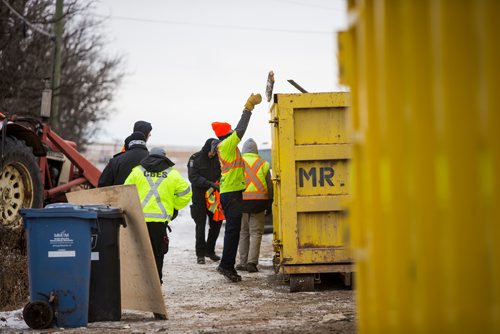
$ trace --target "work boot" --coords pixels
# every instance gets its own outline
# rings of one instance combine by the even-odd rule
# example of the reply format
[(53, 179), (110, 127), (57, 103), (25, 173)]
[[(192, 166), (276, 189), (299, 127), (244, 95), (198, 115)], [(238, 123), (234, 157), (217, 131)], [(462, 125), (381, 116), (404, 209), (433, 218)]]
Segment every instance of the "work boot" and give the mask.
[(256, 264), (252, 263), (247, 263), (246, 268), (247, 271), (250, 272), (258, 272), (258, 269)]
[(230, 280), (230, 281), (235, 282), (241, 281), (241, 276), (237, 274), (236, 270), (233, 269), (231, 270), (226, 269), (219, 266), (218, 265), (217, 270), (218, 272), (223, 275)]
[(242, 264), (237, 264), (239, 265), (236, 265), (235, 269), (239, 271), (247, 271), (247, 266)]
[(238, 281), (241, 281), (242, 279), (242, 278), (234, 268), (232, 270), (231, 268), (231, 273), (232, 271), (233, 275), (235, 275)]
[(216, 262), (220, 260), (221, 259), (220, 256), (219, 256), (214, 253), (207, 256), (213, 261)]
[(200, 264), (205, 264), (205, 257), (199, 257), (201, 256), (197, 257), (197, 263)]

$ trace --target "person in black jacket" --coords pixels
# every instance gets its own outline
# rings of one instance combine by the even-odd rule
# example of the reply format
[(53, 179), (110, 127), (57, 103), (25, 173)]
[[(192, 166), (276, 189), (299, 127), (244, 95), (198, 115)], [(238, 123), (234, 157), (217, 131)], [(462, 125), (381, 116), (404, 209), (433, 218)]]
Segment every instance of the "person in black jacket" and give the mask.
[[(211, 260), (216, 261), (220, 260), (219, 256), (215, 254), (215, 245), (222, 225), (222, 221), (214, 221), (212, 212), (207, 209), (205, 197), (206, 191), (211, 187), (218, 190), (219, 186), (215, 183), (220, 179), (221, 174), (220, 165), (217, 157), (217, 153), (212, 149), (212, 142), (216, 139), (210, 138), (205, 143), (201, 151), (193, 154), (190, 158), (188, 164), (188, 178), (191, 183), (193, 195), (192, 196), (191, 215), (196, 225), (196, 242), (195, 246), (197, 259), (197, 264), (205, 264), (205, 256), (209, 257)], [(209, 227), (208, 237), (205, 241), (205, 233), (207, 217), (208, 215)]]
[(144, 135), (146, 141), (148, 141), (148, 140), (151, 135), (152, 128), (151, 123), (144, 121), (138, 121), (134, 123), (133, 132), (142, 132)]
[(122, 185), (127, 177), (130, 173), (133, 167), (137, 166), (143, 158), (147, 157), (149, 153), (146, 144), (146, 138), (142, 132), (137, 131), (131, 134), (125, 141), (126, 151), (116, 154), (108, 163), (104, 169), (98, 181), (98, 187), (101, 187), (117, 185)]

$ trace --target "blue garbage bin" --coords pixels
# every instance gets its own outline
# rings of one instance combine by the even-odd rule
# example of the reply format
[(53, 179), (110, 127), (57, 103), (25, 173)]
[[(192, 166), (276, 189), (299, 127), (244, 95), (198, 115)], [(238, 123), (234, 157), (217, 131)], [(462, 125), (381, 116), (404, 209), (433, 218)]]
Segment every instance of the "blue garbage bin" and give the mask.
[(32, 328), (48, 328), (51, 324), (54, 317), (56, 325), (60, 327), (78, 327), (87, 326), (88, 322), (89, 294), (91, 255), (91, 241), (92, 229), (97, 228), (97, 216), (96, 212), (82, 207), (68, 204), (39, 209), (22, 209), (21, 214), (23, 218), (27, 239), (30, 302), (23, 310), (24, 321)]

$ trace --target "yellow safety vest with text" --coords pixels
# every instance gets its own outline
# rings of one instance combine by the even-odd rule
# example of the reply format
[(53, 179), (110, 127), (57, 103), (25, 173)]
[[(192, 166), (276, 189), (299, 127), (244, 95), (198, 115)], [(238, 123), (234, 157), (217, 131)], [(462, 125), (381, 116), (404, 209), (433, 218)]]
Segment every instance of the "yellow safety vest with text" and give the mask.
[(189, 184), (180, 174), (176, 169), (170, 168), (160, 172), (149, 172), (141, 166), (137, 166), (132, 169), (124, 184), (135, 184), (137, 188), (146, 223), (147, 222), (167, 222), (171, 220), (173, 216), (174, 210), (179, 210), (183, 208), (190, 202), (192, 195), (191, 189)]
[(222, 193), (245, 190), (245, 182), (244, 161), (243, 160), (240, 152), (237, 146), (240, 140), (235, 130), (231, 134), (217, 145), (217, 151), (221, 169), (220, 193)]
[(243, 154), (243, 159), (245, 164), (246, 188), (245, 192), (243, 194), (243, 200), (269, 200), (268, 188), (267, 187), (266, 176), (269, 171), (270, 167), (269, 163), (265, 160), (259, 157), (258, 154), (250, 153)]

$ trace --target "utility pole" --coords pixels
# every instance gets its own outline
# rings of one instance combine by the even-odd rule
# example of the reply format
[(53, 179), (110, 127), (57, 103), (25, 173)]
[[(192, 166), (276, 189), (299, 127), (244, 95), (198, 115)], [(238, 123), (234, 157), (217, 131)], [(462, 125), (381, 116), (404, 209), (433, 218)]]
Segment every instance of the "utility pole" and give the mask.
[(54, 61), (52, 77), (52, 89), (53, 93), (51, 117), (50, 122), (53, 129), (58, 129), (57, 125), (59, 121), (59, 103), (60, 89), (61, 73), (62, 51), (62, 39), (64, 30), (63, 9), (63, 0), (56, 0), (56, 9), (54, 17), (55, 48), (54, 51)]

